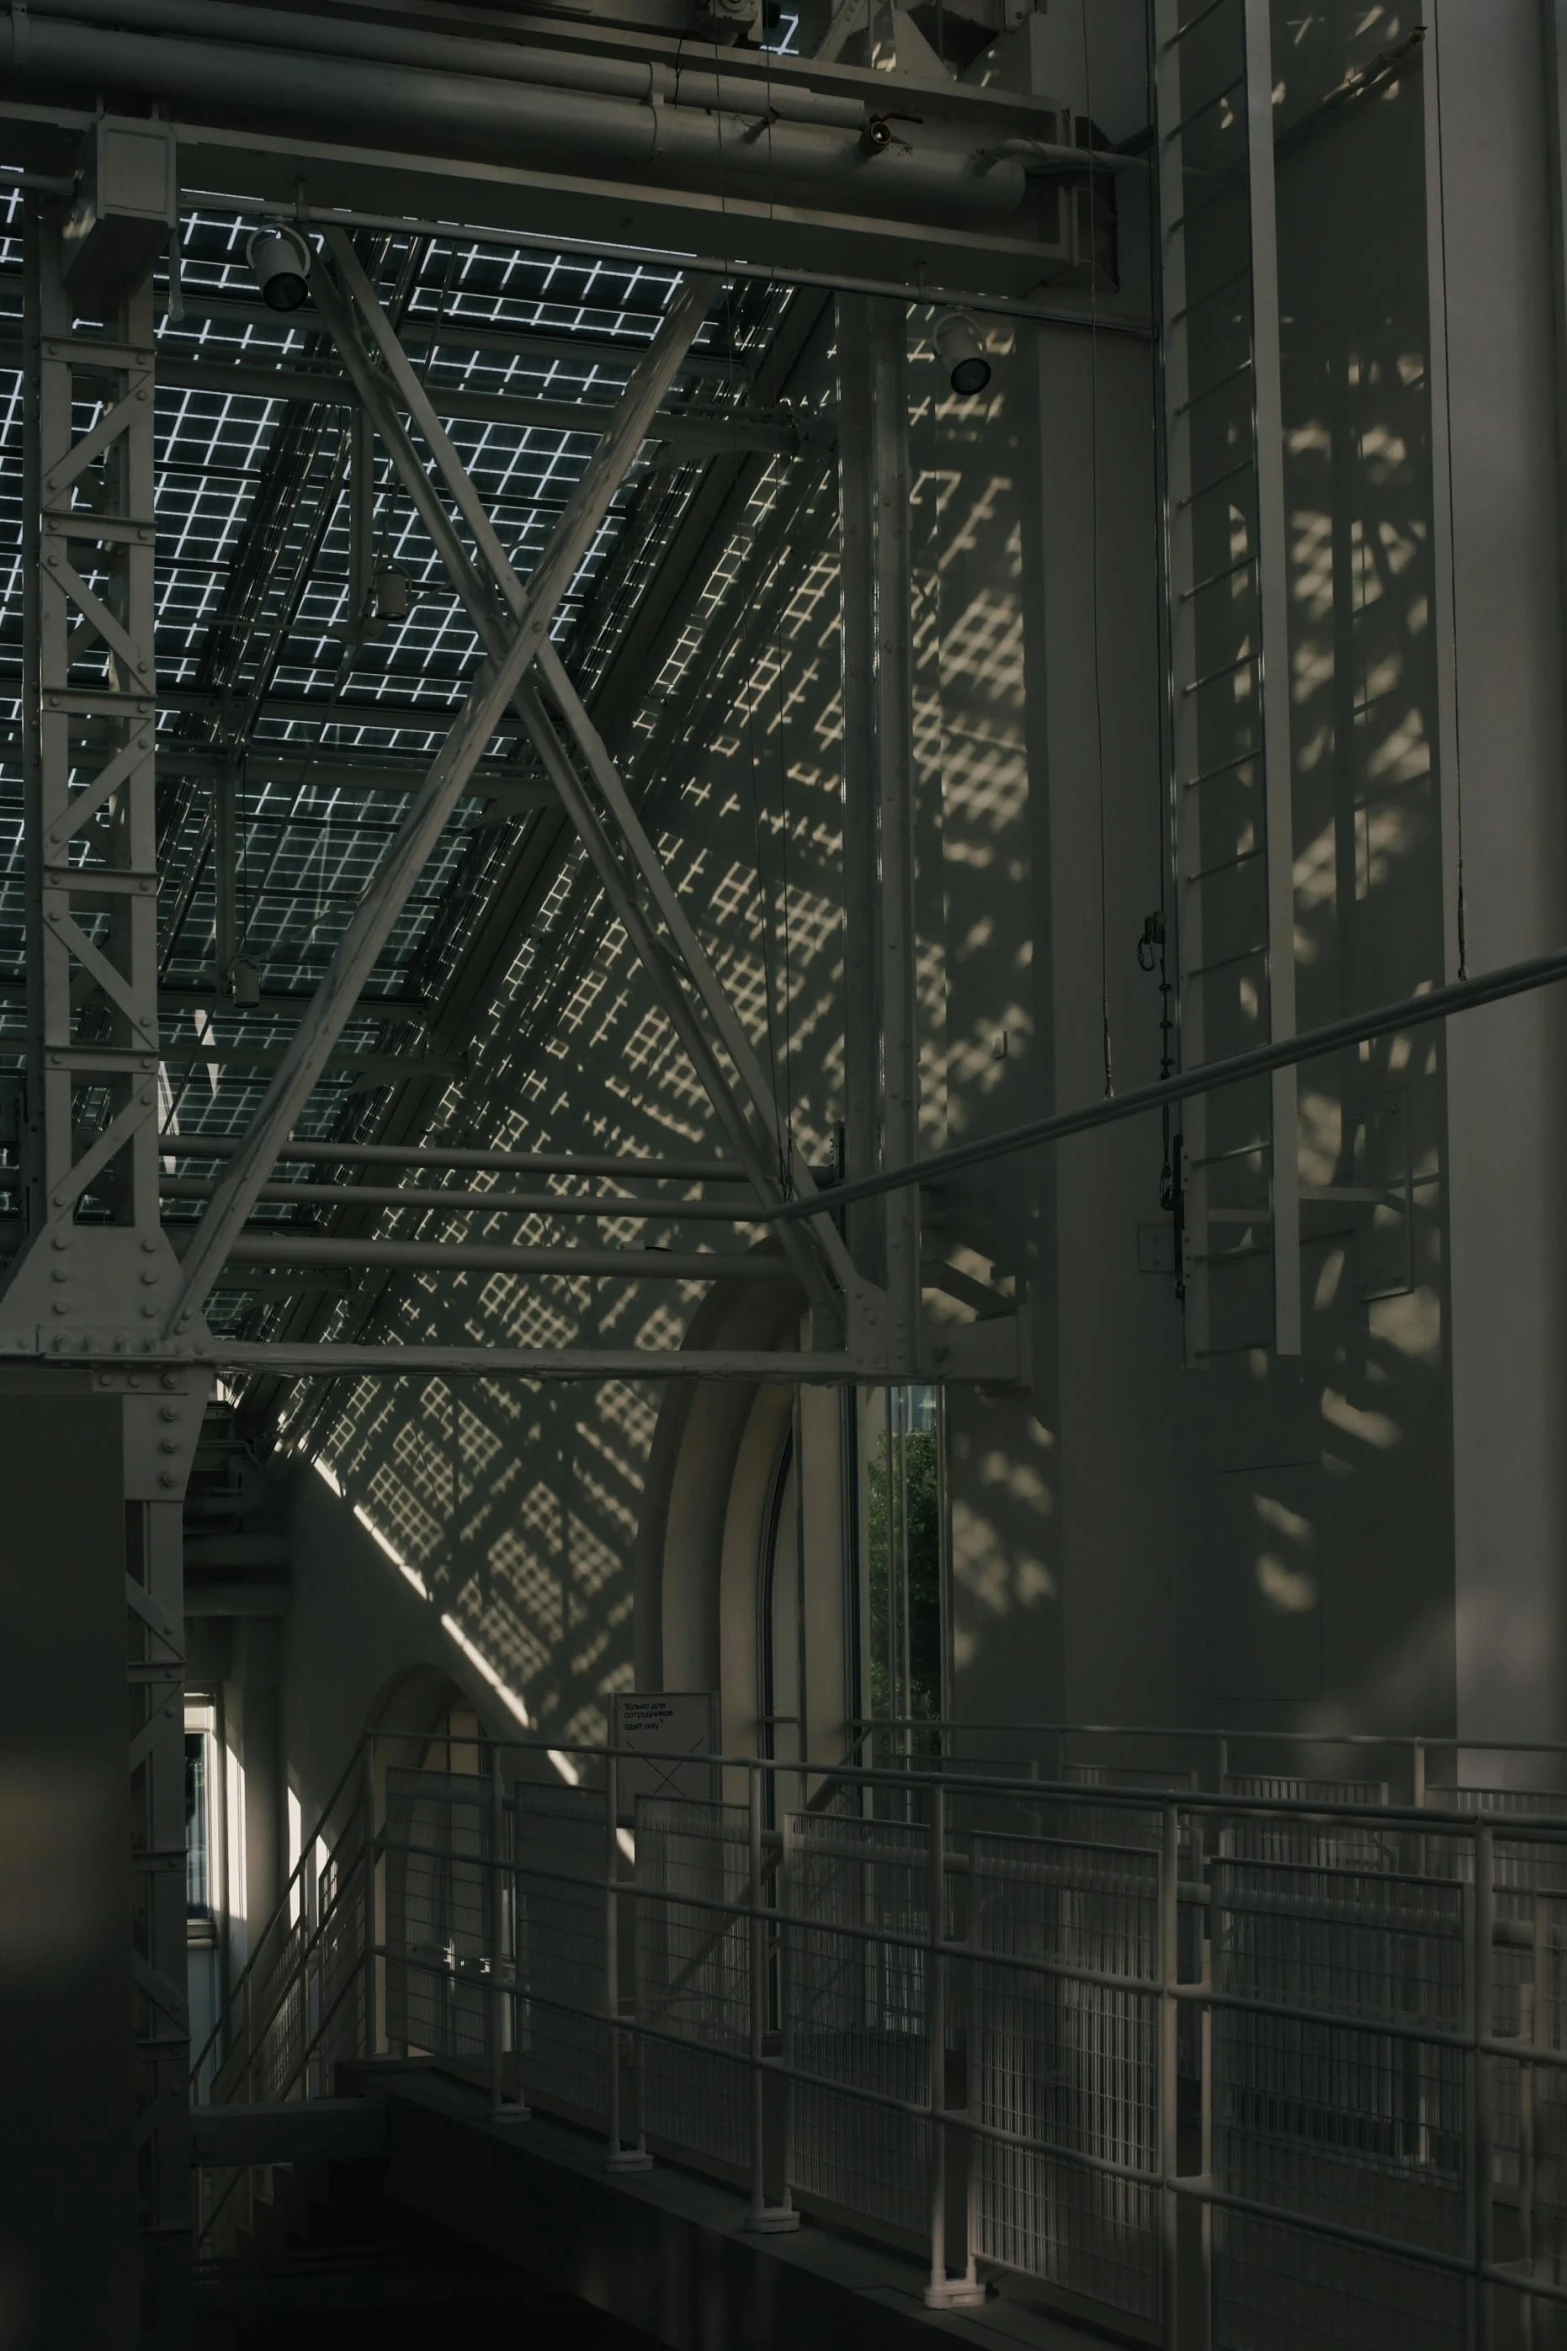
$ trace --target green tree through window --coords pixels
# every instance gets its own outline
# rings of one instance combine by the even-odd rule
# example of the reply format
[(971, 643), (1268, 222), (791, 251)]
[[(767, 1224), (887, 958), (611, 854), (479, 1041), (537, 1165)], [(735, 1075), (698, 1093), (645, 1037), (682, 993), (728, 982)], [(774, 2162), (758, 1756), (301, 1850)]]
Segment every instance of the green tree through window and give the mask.
[(866, 1515), (869, 1617), (869, 1696), (872, 1716), (931, 1718), (940, 1715), (942, 1686), (942, 1484), (939, 1423), (934, 1390), (905, 1389), (888, 1392), (888, 1412), (867, 1464)]

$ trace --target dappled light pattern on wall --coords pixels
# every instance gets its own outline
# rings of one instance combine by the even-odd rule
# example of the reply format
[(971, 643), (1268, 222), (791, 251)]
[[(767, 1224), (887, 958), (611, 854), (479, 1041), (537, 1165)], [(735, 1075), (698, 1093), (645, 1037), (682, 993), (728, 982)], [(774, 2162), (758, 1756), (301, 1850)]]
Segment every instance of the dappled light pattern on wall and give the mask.
[[(1302, 1029), (1418, 991), (1445, 978), (1443, 851), (1434, 746), (1436, 694), (1422, 52), (1407, 47), (1419, 13), (1406, 5), (1354, 5), (1275, 14), (1275, 121), (1290, 611), (1289, 663), (1297, 1016)], [(1304, 1358), (1294, 1368), (1255, 1354), (1222, 1366), (1197, 1408), (1211, 1467), (1195, 1578), (1216, 1635), (1201, 1672), (1212, 1702), (1229, 1717), (1249, 1703), (1321, 1719), (1328, 1692), (1340, 1713), (1371, 1687), (1424, 1727), (1451, 1711), (1451, 1440), (1444, 1332), (1446, 1301), (1445, 1096), (1442, 1031), (1425, 1028), (1302, 1067), (1299, 1097)], [(1375, 86), (1349, 106), (1334, 95), (1369, 70)], [(1419, 1671), (1398, 1669), (1406, 1648), (1419, 1650)]]

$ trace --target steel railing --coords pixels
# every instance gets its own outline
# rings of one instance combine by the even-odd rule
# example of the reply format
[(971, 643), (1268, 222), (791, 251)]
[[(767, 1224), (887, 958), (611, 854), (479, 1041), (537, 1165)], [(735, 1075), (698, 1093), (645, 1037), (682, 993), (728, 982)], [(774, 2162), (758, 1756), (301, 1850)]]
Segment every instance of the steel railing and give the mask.
[[(422, 2051), (483, 2081), (497, 2117), (550, 2111), (602, 2132), (610, 2165), (669, 2159), (743, 2187), (754, 2228), (793, 2227), (802, 2209), (923, 2254), (933, 2306), (976, 2301), (996, 2274), (1025, 2279), (1044, 2300), (1146, 2340), (1272, 2351), (1311, 2308), (1312, 2340), (1408, 2345), (1531, 2343), (1567, 2294), (1567, 1793), (1451, 1788), (1440, 1801), (1412, 1765), (1413, 1802), (1390, 1801), (1384, 1781), (1218, 1769), (1213, 1789), (1177, 1761), (1150, 1764), (1151, 1788), (1129, 1767), (1046, 1751), (1055, 1776), (913, 1751), (867, 1766), (721, 1758), (685, 1766), (681, 1793), (648, 1793), (643, 1755), (535, 1739), (466, 1742), (475, 1772), (410, 1769), (406, 1736), (374, 1733), (354, 1759), (195, 2070), (197, 2099), (308, 2097), (330, 2091), (339, 2058)], [(221, 2254), (254, 2211), (253, 2174), (209, 2181), (198, 2243)], [(868, 1743), (885, 1746), (912, 1726), (876, 1726)]]

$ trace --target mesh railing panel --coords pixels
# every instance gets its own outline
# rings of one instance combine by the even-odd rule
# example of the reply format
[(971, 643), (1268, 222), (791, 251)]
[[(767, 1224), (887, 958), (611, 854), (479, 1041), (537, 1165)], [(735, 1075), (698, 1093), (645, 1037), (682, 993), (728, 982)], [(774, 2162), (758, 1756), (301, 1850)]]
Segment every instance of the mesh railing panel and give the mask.
[(1385, 1807), (1390, 1799), (1387, 1781), (1318, 1778), (1284, 1773), (1228, 1773), (1221, 1780), (1221, 1793), (1240, 1799)]
[[(969, 2074), (970, 2107), (981, 2124), (1071, 2151), (1059, 2156), (978, 2137), (974, 2145), (974, 2243), (979, 2257), (1052, 2282), (1118, 2311), (1152, 2319), (1159, 2307), (1158, 1993), (1042, 1976), (975, 1958), (972, 1974)], [(1158, 1856), (1047, 1840), (977, 1836), (972, 1844), (972, 1939), (979, 1953), (1037, 1957), (1151, 1983), (1160, 1980)], [(1070, 2160), (1073, 2153), (1148, 2173), (1146, 2185)]]
[[(647, 2135), (727, 2167), (743, 2168), (750, 2158), (750, 1984), (749, 1921), (707, 1906), (746, 1902), (749, 1876), (749, 1816), (745, 1807), (678, 1799), (642, 1797), (635, 1805), (636, 1950), (636, 2011), (638, 2022), (651, 2030), (640, 2046), (642, 2118)], [(674, 2047), (663, 2035), (675, 2035), (683, 2045)]]
[(283, 1928), (275, 1922), (255, 1972), (249, 2003), (254, 2041), (248, 2095), (257, 2102), (280, 2102), (298, 2080), (304, 2061), (307, 2038), (307, 2000), (301, 1965), (308, 1932), (302, 1919)]
[(474, 1775), (394, 1768), (388, 1772), (386, 1799), (386, 1925), (385, 2006), (387, 2039), (417, 2052), (467, 2059), (487, 2057), (495, 2003), (487, 1982), (491, 1942), (490, 1897), (491, 1793), (488, 1782)]
[(791, 1919), (784, 1932), (789, 2061), (812, 2080), (793, 2085), (788, 2155), (791, 2188), (918, 2239), (928, 2225), (932, 2127), (926, 2119), (854, 2095), (925, 2105), (929, 2097), (929, 1990), (926, 1951), (878, 1939), (877, 1933), (929, 1937), (929, 1837), (923, 1825), (805, 1814), (792, 1817), (788, 1888)]
[(519, 1786), (514, 1797), (517, 1971), (522, 1993), (522, 2078), (525, 2097), (600, 2121), (608, 2112), (609, 2008), (605, 1895), (608, 1847), (603, 1793), (586, 1789)]
[(1216, 2351), (1461, 2351), (1465, 2343), (1465, 2281), (1405, 2258), (1352, 2245), (1283, 2224), (1220, 2210), (1213, 2214), (1213, 2344)]
[(1170, 1767), (1117, 1766), (1095, 1763), (1066, 1763), (1060, 1775), (1064, 1783), (1139, 1793), (1178, 1795), (1195, 1792), (1199, 1781), (1195, 1770)]
[(344, 1882), (334, 1864), (323, 1875), (319, 1898), (321, 1923), (314, 1958), (316, 1984), (313, 2031), (315, 2072), (323, 2093), (332, 2094), (337, 2062), (363, 2055), (365, 2040), (365, 1877), (363, 1868), (355, 1863)]
[[(1533, 2135), (1532, 2196), (1535, 2258), (1541, 2275), (1550, 2283), (1567, 2287), (1567, 2069), (1542, 2066), (1530, 2070)], [(1527, 2000), (1520, 2003), (1535, 2046), (1555, 2052), (1567, 2052), (1567, 1901), (1541, 1897)]]
[[(1214, 1848), (1240, 1860), (1367, 1872), (1399, 1869), (1410, 1858), (1407, 1835), (1388, 1827), (1379, 1828), (1372, 1821), (1242, 1814), (1230, 1819), (1209, 1819), (1203, 1826)], [(1307, 1796), (1298, 1801), (1359, 1802), (1359, 1798)], [(1367, 1804), (1368, 1815), (1377, 1807)]]
[[(1463, 2242), (1467, 2119), (1464, 2053), (1384, 2028), (1403, 2025), (1457, 2033), (1464, 2027), (1466, 1953), (1464, 1900), (1457, 1885), (1421, 1878), (1220, 1857), (1210, 1871), (1214, 1983), (1220, 1993), (1309, 2012), (1288, 2016), (1217, 2006), (1212, 2019), (1212, 2166), (1215, 2185), (1225, 2192), (1407, 2246), (1448, 2253)], [(1261, 2239), (1229, 2216), (1215, 2233), (1214, 2295), (1227, 2327), (1215, 2340), (1242, 2345), (1378, 2342), (1380, 2351), (1440, 2338), (1413, 2332), (1444, 2306), (1437, 2279), (1396, 2258), (1301, 2235), (1302, 2250), (1272, 2266), (1254, 2252)], [(1312, 2263), (1309, 2318), (1303, 2314), (1299, 2269)], [(1274, 2232), (1286, 2253), (1299, 2232)]]

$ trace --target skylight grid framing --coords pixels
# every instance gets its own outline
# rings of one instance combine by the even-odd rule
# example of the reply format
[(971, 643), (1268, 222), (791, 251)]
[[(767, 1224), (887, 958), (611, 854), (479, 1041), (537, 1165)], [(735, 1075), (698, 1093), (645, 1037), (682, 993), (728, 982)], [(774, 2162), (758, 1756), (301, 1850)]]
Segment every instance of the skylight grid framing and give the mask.
[[(413, 596), (408, 618), (351, 647), (349, 504), (345, 476), (351, 410), (314, 314), (277, 321), (201, 309), (204, 300), (256, 305), (243, 247), (254, 223), (197, 211), (181, 221), (181, 271), (187, 314), (159, 322), (159, 351), (202, 367), (320, 369), (335, 396), (321, 403), (160, 380), (156, 391), (157, 656), (159, 752), (179, 752), (159, 781), (163, 987), (214, 994), (164, 1012), (166, 1121), (227, 1138), (245, 1130), (406, 803), (395, 789), (309, 775), (310, 753), (431, 760), (481, 665), (480, 643), (392, 467), (378, 451), (372, 554), (405, 570)], [(532, 574), (635, 364), (653, 337), (680, 270), (583, 254), (547, 256), (444, 241), (428, 243), (390, 301), (411, 249), (394, 238), (372, 255), (361, 255), (390, 311), (425, 330), (414, 360), (521, 579)], [(401, 1010), (422, 984), (437, 990), (536, 817), (488, 812), (476, 795), (459, 804), (341, 1040), (339, 1056), (421, 1054), (422, 1024)], [(580, 564), (551, 630), (587, 692), (600, 677), (702, 474), (702, 461), (651, 441), (638, 456)], [(22, 380), (14, 369), (0, 381), (0, 703), (20, 730)], [(217, 792), (232, 793), (237, 833), (237, 952), (255, 969), (260, 1006), (217, 997), (213, 822)], [(0, 763), (0, 977), (25, 971), (21, 773)], [(295, 1131), (319, 1138), (377, 1131), (389, 1081), (381, 1070), (332, 1067)], [(755, 349), (724, 349), (734, 325), (720, 310), (696, 345), (709, 364), (679, 376), (671, 405), (684, 414), (730, 406), (749, 393)], [(444, 416), (442, 398), (464, 392), (581, 402), (584, 427)], [(585, 352), (463, 346), (464, 326), (593, 342)], [(256, 1328), (253, 1294), (226, 1290), (212, 1303), (215, 1328)], [(247, 754), (306, 762), (294, 783), (246, 775)], [(16, 1067), (24, 1017), (0, 1008), (0, 1069)], [(500, 731), (486, 761), (524, 773), (516, 725)], [(20, 238), (0, 238), (0, 265), (21, 289)], [(268, 1056), (261, 1064), (201, 1058), (202, 1044)], [(235, 643), (215, 662), (216, 631), (237, 626)], [(160, 696), (195, 689), (203, 700), (172, 708)], [(268, 1221), (290, 1221), (287, 1204), (269, 1204)]]

